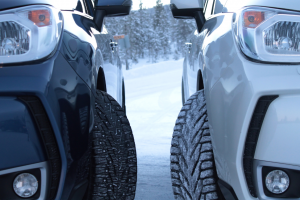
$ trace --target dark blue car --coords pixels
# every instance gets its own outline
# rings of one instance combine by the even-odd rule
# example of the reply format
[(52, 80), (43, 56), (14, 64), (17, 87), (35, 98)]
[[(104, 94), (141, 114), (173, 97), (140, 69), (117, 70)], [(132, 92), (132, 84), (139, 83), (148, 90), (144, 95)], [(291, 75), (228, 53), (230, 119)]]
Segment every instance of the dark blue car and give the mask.
[(137, 165), (135, 145), (131, 128), (126, 116), (124, 83), (121, 64), (113, 37), (106, 30), (103, 24), (103, 18), (111, 16), (120, 16), (129, 14), (132, 4), (130, 0), (0, 0), (0, 200), (20, 200), (24, 199), (35, 200), (98, 200), (102, 199), (133, 200), (135, 195), (137, 170)]

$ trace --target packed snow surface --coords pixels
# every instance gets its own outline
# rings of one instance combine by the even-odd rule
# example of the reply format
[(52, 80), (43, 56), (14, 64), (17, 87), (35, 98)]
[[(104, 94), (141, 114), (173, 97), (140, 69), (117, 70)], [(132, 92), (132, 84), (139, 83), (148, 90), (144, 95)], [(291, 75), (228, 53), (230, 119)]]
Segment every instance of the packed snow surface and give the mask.
[(144, 63), (128, 71), (124, 71), (126, 94), (127, 115), (133, 130), (137, 149), (138, 169), (138, 176), (136, 196), (135, 200), (174, 200), (170, 175), (170, 148), (174, 125), (178, 115), (182, 106), (181, 101), (181, 87), (182, 67), (183, 59), (176, 61), (165, 61), (154, 64), (148, 64)]

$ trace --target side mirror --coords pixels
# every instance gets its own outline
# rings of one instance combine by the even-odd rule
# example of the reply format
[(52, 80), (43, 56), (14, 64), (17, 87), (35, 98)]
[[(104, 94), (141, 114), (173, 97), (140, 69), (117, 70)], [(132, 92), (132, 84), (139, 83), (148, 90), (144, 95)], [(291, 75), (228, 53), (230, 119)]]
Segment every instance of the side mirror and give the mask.
[(174, 18), (181, 19), (190, 19), (194, 18), (196, 21), (198, 29), (198, 32), (200, 32), (205, 22), (205, 18), (203, 12), (204, 4), (204, 0), (184, 0), (186, 1), (178, 0), (171, 0), (171, 5), (170, 3), (172, 13)]
[(131, 10), (132, 4), (132, 0), (95, 0), (95, 12), (94, 21), (98, 27), (101, 32), (103, 24), (104, 17), (109, 17), (124, 16), (129, 15)]

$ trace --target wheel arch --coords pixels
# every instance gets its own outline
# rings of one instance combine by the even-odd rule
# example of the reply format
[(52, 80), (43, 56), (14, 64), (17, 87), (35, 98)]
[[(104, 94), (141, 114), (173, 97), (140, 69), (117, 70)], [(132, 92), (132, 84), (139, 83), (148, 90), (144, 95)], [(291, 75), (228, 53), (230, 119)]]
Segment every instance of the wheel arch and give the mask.
[(97, 79), (97, 89), (102, 91), (107, 92), (106, 83), (106, 81), (104, 71), (102, 67), (99, 67), (99, 69)]
[(122, 107), (124, 110), (126, 114), (126, 98), (125, 85), (124, 78), (122, 78)]

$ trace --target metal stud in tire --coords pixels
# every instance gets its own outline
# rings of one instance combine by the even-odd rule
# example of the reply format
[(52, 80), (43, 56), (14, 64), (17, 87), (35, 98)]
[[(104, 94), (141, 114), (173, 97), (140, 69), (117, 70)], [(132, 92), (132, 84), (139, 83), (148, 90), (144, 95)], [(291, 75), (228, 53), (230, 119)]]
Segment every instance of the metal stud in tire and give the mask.
[(175, 199), (186, 200), (214, 200), (218, 199), (217, 184), (217, 180), (210, 134), (209, 130), (205, 98), (203, 90), (200, 90), (188, 99), (185, 103), (179, 115), (175, 125), (171, 147), (171, 174), (173, 191)]

